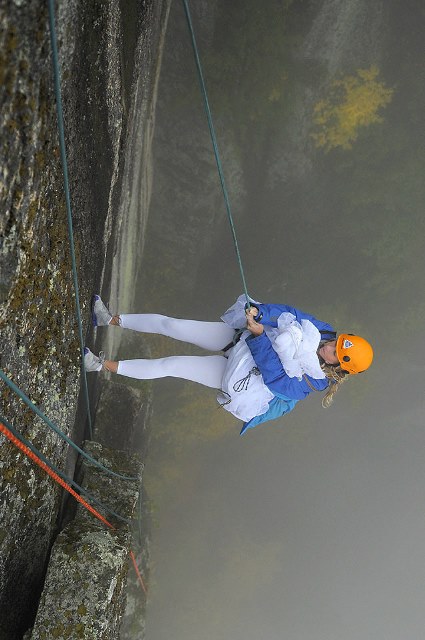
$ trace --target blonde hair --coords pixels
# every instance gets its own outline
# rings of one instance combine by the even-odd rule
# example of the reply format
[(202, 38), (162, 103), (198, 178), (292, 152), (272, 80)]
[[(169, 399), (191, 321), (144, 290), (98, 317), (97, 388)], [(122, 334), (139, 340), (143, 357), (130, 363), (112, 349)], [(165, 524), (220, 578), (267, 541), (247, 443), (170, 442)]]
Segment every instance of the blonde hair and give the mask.
[(339, 389), (342, 383), (345, 382), (349, 374), (341, 369), (340, 365), (330, 365), (325, 363), (320, 366), (329, 382), (328, 388), (322, 400), (322, 407), (327, 408), (333, 403), (334, 396)]

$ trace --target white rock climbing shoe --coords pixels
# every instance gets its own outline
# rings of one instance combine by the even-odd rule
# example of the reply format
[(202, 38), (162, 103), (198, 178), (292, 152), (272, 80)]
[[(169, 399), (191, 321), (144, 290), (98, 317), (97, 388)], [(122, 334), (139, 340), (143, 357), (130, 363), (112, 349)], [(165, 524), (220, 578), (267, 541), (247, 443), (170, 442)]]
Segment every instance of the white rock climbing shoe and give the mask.
[(100, 371), (102, 368), (105, 360), (105, 356), (104, 352), (100, 352), (98, 357), (92, 353), (88, 347), (84, 347), (84, 363), (86, 372), (91, 372)]
[(109, 325), (112, 319), (112, 316), (108, 309), (101, 299), (101, 297), (97, 294), (95, 294), (92, 299), (91, 307), (92, 321), (94, 327), (101, 326), (105, 326)]

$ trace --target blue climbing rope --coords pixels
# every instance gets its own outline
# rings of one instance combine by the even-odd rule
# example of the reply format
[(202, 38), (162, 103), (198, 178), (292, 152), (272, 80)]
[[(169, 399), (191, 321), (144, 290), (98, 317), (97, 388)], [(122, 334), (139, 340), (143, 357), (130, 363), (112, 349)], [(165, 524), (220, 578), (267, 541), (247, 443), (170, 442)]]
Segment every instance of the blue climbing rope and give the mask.
[(75, 487), (78, 491), (88, 497), (93, 502), (103, 509), (102, 510), (111, 514), (119, 520), (131, 525), (131, 521), (118, 514), (105, 505), (96, 498), (93, 495), (70, 478), (60, 470), (50, 461), (27, 439), (14, 428), (4, 417), (0, 415), (0, 422), (6, 426), (15, 437), (27, 447), (39, 458), (55, 473), (70, 485)]
[(75, 293), (75, 300), (81, 356), (81, 367), (84, 391), (87, 407), (88, 423), (89, 427), (90, 437), (92, 440), (92, 424), (87, 379), (84, 363), (84, 346), (78, 281), (73, 234), (73, 227), (67, 161), (64, 131), (64, 123), (61, 94), (60, 73), (58, 58), (57, 42), (55, 25), (54, 0), (48, 0), (50, 33), (55, 91), (59, 137), (60, 151), (62, 163), (68, 226), (73, 278)]
[(190, 35), (202, 94), (211, 138), (217, 167), (219, 175), (232, 235), (241, 276), (247, 305), (250, 308), (251, 302), (248, 292), (240, 252), (228, 194), (223, 171), (211, 112), (198, 49), (196, 42), (191, 16), (187, 0), (183, 0), (183, 3)]
[(6, 383), (8, 387), (18, 395), (32, 411), (38, 415), (59, 437), (65, 441), (86, 459), (103, 471), (110, 475), (124, 480), (139, 481), (138, 477), (130, 477), (119, 474), (109, 469), (94, 459), (76, 444), (52, 422), (45, 415), (6, 375), (1, 369), (0, 371), (0, 378)]

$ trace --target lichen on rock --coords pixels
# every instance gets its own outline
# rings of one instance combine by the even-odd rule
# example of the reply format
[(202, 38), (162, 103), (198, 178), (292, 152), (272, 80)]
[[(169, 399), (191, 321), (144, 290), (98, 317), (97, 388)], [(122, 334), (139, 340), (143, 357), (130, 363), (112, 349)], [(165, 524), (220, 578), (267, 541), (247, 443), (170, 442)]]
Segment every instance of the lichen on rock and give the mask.
[[(59, 535), (53, 547), (46, 580), (32, 634), (31, 640), (42, 640), (50, 638), (77, 640), (81, 638), (88, 640), (116, 640), (119, 636), (119, 630), (125, 606), (129, 550), (132, 546), (131, 532), (129, 524), (121, 522), (100, 508), (103, 514), (114, 527), (114, 531), (108, 528), (80, 505), (75, 518)], [(142, 478), (143, 465), (137, 457), (103, 447), (97, 443), (85, 443), (89, 454), (111, 470), (135, 477), (136, 481), (123, 480), (110, 476), (85, 459), (83, 488), (99, 501), (129, 520), (134, 516)], [(98, 504), (92, 503), (95, 508), (99, 510)]]
[[(80, 399), (80, 356), (64, 192), (52, 72), (47, 3), (42, 0), (26, 2), (11, 0), (0, 4), (0, 132), (2, 143), (0, 178), (0, 338), (5, 347), (0, 355), (0, 368), (62, 432), (81, 444), (87, 424), (87, 409)], [(82, 332), (90, 338), (89, 299), (111, 267), (119, 222), (115, 207), (120, 188), (127, 113), (125, 106), (131, 98), (131, 77), (134, 66), (134, 50), (128, 40), (144, 39), (144, 53), (141, 63), (148, 78), (150, 66), (157, 63), (162, 3), (124, 3), (135, 19), (130, 38), (123, 39), (123, 4), (118, 0), (95, 3), (70, 0), (56, 4), (56, 17), (75, 248), (82, 315)], [(62, 492), (54, 482), (0, 435), (0, 608), (0, 637), (4, 640), (19, 640), (34, 621), (51, 545), (60, 529)], [(28, 439), (55, 465), (73, 475), (76, 455), (2, 382), (0, 386), (0, 414)], [(151, 99), (152, 86), (146, 81), (146, 102)], [(94, 381), (89, 382), (92, 397), (99, 393)], [(77, 622), (76, 630), (83, 633), (82, 621)], [(58, 637), (59, 626), (50, 637)], [(82, 617), (84, 604), (78, 609)]]

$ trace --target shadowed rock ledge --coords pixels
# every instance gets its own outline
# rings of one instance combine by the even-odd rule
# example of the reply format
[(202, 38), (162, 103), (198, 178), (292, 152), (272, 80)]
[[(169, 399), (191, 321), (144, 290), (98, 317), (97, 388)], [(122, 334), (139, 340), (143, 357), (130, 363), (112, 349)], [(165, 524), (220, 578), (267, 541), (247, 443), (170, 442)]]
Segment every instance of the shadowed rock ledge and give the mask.
[[(45, 583), (32, 635), (30, 640), (46, 640), (54, 637), (60, 640), (77, 640), (83, 638), (89, 640), (117, 640), (125, 607), (129, 552), (132, 547), (132, 538), (129, 525), (118, 520), (108, 513), (103, 514), (116, 530), (109, 529), (79, 504), (75, 519), (60, 533), (53, 547)], [(141, 460), (124, 452), (108, 449), (95, 442), (87, 442), (85, 448), (90, 455), (115, 472), (138, 478), (136, 482), (123, 480), (107, 475), (89, 462), (84, 461), (84, 478), (83, 487), (102, 503), (126, 519), (133, 518), (139, 496), (143, 465)]]

